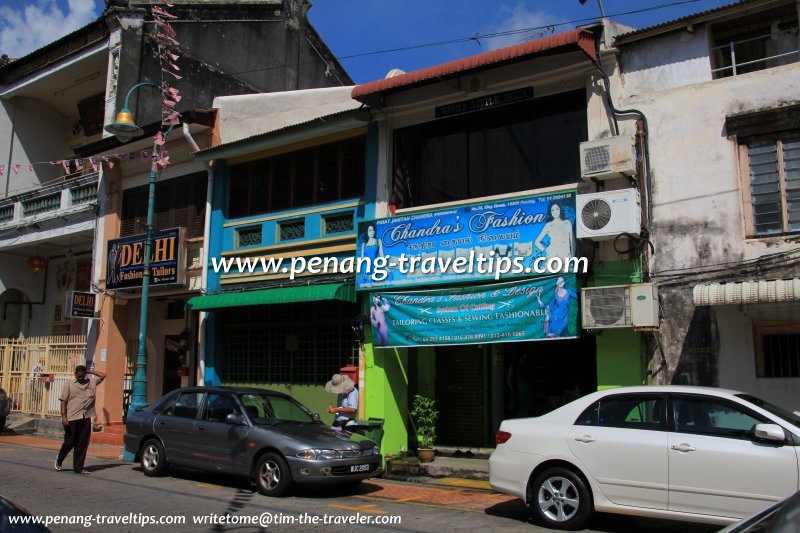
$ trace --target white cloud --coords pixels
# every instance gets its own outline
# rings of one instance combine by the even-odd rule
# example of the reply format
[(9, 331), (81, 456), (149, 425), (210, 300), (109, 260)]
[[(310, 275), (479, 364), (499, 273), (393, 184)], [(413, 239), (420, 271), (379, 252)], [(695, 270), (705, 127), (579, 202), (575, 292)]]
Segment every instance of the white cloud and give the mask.
[[(540, 28), (562, 21), (555, 16), (544, 11), (527, 8), (521, 1), (513, 5), (503, 3), (499, 7), (496, 18), (499, 22), (490, 27), (486, 33), (498, 33), (529, 28)], [(535, 29), (528, 31), (484, 40), (485, 46), (490, 50), (511, 46), (530, 40), (534, 40), (551, 33), (545, 29)], [(558, 32), (558, 27), (553, 31)]]
[(17, 9), (5, 6), (0, 7), (0, 54), (6, 54), (12, 58), (19, 58), (59, 38), (72, 32), (96, 19), (95, 4), (93, 0), (66, 0), (66, 10), (62, 11), (55, 0), (41, 0)]

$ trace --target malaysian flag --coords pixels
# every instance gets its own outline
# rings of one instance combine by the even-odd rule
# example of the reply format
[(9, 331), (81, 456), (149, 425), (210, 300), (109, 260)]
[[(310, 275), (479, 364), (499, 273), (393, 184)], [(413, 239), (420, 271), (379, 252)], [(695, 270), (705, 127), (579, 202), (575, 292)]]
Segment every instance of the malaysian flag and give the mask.
[(389, 207), (391, 214), (394, 215), (397, 209), (401, 209), (405, 207), (410, 207), (412, 204), (410, 186), (410, 178), (408, 170), (405, 164), (400, 164), (396, 169), (393, 178), (393, 187)]

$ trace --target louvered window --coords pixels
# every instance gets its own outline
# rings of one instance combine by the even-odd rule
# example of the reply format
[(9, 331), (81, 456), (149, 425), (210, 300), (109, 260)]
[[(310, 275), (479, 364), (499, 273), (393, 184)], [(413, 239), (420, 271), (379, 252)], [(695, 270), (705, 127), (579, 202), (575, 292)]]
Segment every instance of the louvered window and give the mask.
[[(154, 218), (154, 230), (160, 230), (178, 227), (186, 227), (185, 238), (203, 237), (206, 200), (207, 175), (204, 171), (169, 180), (159, 182), (156, 187)], [(123, 194), (122, 219), (120, 236), (126, 236), (145, 233), (148, 197), (148, 185), (125, 190)]]
[(800, 231), (800, 136), (793, 135), (775, 139), (752, 141), (747, 144), (747, 149), (752, 221), (752, 235), (761, 236), (796, 232)]

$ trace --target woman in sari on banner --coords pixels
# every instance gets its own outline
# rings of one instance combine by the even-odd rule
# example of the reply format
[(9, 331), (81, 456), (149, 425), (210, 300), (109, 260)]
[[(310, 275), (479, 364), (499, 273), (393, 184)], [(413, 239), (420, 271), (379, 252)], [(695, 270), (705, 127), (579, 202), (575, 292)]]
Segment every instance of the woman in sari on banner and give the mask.
[(547, 304), (543, 303), (539, 294), (537, 292), (537, 299), (540, 307), (545, 309), (546, 316), (544, 327), (544, 332), (547, 338), (561, 337), (568, 333), (569, 325), (569, 318), (570, 300), (578, 298), (577, 294), (573, 291), (565, 287), (565, 281), (563, 277), (559, 276), (556, 281), (556, 287), (551, 301)]

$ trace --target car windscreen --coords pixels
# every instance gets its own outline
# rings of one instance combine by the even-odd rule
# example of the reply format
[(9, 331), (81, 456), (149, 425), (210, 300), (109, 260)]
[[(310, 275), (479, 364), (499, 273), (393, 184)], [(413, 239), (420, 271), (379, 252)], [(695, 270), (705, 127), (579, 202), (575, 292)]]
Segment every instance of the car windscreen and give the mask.
[(288, 397), (270, 394), (248, 393), (241, 393), (239, 398), (252, 422), (257, 425), (269, 425), (278, 422), (292, 422), (309, 423), (314, 421), (312, 413), (298, 402)]
[(797, 415), (754, 396), (747, 394), (736, 394), (737, 397), (743, 400), (753, 404), (767, 411), (799, 429), (800, 429), (800, 417)]

